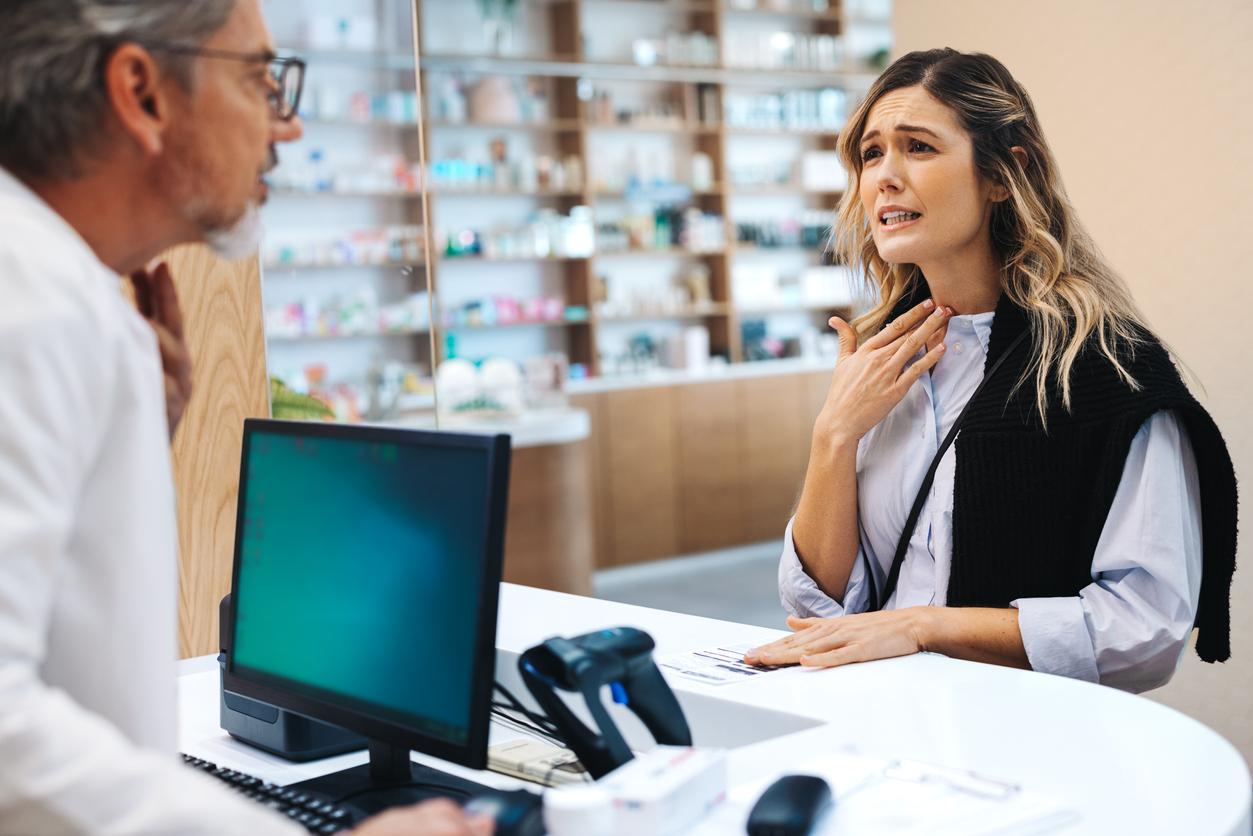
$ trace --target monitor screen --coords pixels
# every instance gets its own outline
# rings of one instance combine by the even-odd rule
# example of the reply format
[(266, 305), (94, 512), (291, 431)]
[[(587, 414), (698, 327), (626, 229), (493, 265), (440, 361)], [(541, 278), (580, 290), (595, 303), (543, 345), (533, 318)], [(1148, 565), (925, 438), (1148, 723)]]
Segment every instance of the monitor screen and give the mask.
[(491, 687), (490, 670), (485, 684), (475, 680), (482, 654), (485, 606), (491, 606), (489, 643), (494, 642), (496, 594), (500, 565), (489, 553), (494, 438), (482, 437), (458, 445), (466, 436), (359, 428), (318, 429), (279, 422), (250, 422), (244, 445), (233, 600), (234, 626), (230, 668), (232, 675), (337, 708), (331, 723), (355, 714), (460, 747), (471, 738), (475, 687)]

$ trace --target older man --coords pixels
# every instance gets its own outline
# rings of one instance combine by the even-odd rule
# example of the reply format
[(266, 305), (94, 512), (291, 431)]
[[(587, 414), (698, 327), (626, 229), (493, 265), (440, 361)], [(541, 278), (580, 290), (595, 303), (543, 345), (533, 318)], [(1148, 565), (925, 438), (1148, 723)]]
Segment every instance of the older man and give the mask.
[[(7, 0), (0, 35), (0, 832), (217, 833), (292, 832), (296, 826), (178, 764), (175, 758), (176, 543), (173, 493), (167, 446), (191, 388), (179, 308), (168, 270), (149, 261), (170, 245), (204, 240), (229, 257), (255, 249), (264, 172), (275, 163), (274, 145), (300, 136), (295, 110), (302, 65), (277, 58), (256, 0)], [(391, 812), (360, 825), (359, 833), (479, 834), (492, 824), (467, 817), (452, 803), (433, 803)], [(119, 274), (132, 276), (141, 317), (119, 293)]]

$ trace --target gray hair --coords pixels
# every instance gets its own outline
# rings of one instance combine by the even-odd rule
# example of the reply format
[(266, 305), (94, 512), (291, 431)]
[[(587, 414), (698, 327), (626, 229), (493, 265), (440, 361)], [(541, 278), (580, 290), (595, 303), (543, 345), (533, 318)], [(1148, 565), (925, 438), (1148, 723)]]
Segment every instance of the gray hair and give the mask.
[[(81, 175), (84, 158), (96, 137), (107, 103), (102, 73), (109, 56), (121, 43), (173, 43), (198, 46), (224, 25), (237, 4), (234, 0), (4, 0), (6, 22), (0, 28), (0, 165), (20, 175), (61, 179)], [(163, 53), (156, 58), (185, 87), (190, 88), (193, 56)]]

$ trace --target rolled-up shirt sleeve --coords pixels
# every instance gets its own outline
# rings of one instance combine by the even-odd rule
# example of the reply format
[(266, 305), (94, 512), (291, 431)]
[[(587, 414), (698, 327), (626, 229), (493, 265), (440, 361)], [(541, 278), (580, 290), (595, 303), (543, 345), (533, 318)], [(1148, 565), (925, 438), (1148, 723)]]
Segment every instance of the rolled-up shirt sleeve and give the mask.
[(868, 591), (864, 566), (865, 562), (861, 545), (841, 601), (827, 595), (806, 571), (796, 551), (792, 535), (794, 516), (786, 526), (778, 572), (779, 595), (782, 605), (790, 614), (800, 617), (832, 617), (865, 611), (868, 605)]
[(1010, 604), (1019, 610), (1019, 624), (1024, 646), (1033, 669), (1140, 692), (1165, 684), (1179, 665), (1195, 618), (1201, 579), (1200, 495), (1195, 460), (1189, 441), (1173, 412), (1158, 412), (1145, 422), (1132, 441), (1120, 482), (1095, 551), (1092, 569), (1093, 582), (1074, 597), (1017, 599)]

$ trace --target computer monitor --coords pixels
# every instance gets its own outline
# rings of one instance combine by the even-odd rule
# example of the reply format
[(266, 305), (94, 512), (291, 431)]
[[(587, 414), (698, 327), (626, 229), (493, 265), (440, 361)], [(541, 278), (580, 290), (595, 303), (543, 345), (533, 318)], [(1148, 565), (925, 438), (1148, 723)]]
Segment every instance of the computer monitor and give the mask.
[[(485, 768), (493, 684), (498, 593), (501, 574), (510, 450), (509, 437), (345, 425), (251, 419), (245, 422), (231, 595), (230, 648), (223, 671), (224, 689), (354, 731), (369, 740), (370, 765), (304, 782), (308, 788), (340, 797), (395, 786), (441, 783), (409, 763), (411, 749), (474, 768)], [(379, 808), (412, 799), (391, 797), (366, 806)]]

